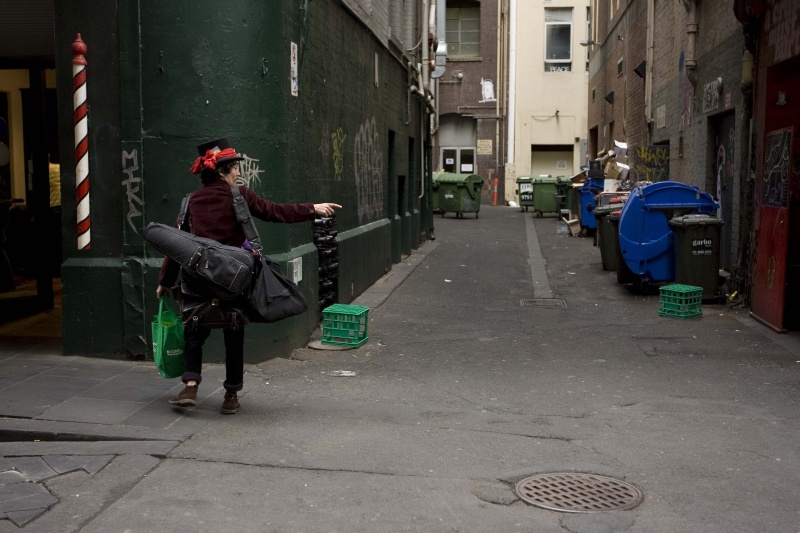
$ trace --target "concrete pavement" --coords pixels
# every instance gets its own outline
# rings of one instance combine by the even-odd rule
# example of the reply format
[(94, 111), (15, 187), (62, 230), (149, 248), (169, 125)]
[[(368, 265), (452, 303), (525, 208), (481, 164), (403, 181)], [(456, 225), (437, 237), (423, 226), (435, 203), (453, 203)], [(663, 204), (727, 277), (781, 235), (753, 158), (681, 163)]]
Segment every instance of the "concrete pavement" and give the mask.
[[(800, 532), (797, 391), (800, 381), (800, 345), (796, 336), (774, 334), (748, 317), (745, 311), (705, 305), (702, 318), (679, 320), (657, 316), (658, 295), (635, 295), (617, 284), (615, 275), (601, 270), (599, 252), (590, 241), (556, 233), (556, 218), (537, 219), (516, 209), (483, 207), (480, 218), (436, 218), (436, 241), (421, 248), (353, 303), (370, 306), (369, 342), (354, 351), (297, 349), (292, 356), (249, 367), (241, 411), (235, 416), (220, 416), (222, 367), (210, 364), (200, 392), (208, 398), (192, 411), (170, 407), (165, 400), (180, 387), (176, 380), (162, 380), (150, 364), (61, 357), (55, 349), (32, 346), (4, 347), (0, 367), (0, 513), (0, 531), (29, 531), (357, 531), (706, 532)], [(634, 483), (644, 494), (644, 501), (632, 510), (577, 514), (552, 511), (524, 504), (513, 491), (515, 481), (545, 472), (595, 473)], [(352, 371), (353, 377), (337, 377), (338, 370)]]

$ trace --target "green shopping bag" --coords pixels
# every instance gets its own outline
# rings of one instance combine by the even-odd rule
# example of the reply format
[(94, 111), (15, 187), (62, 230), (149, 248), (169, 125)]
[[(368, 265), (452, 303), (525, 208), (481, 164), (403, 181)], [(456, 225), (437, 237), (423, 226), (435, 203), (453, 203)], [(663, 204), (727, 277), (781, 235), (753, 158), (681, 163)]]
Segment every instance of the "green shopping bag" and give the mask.
[(173, 378), (181, 376), (184, 372), (184, 330), (180, 315), (176, 314), (167, 296), (163, 294), (159, 300), (159, 312), (154, 318), (151, 325), (153, 344), (153, 355), (157, 368), (162, 376), (166, 378)]

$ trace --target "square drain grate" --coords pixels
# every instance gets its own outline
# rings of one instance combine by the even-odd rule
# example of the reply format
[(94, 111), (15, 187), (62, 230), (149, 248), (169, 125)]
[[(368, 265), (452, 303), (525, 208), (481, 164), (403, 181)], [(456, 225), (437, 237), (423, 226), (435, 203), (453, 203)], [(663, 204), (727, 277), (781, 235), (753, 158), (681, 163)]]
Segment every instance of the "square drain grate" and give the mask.
[(563, 309), (567, 308), (566, 302), (564, 300), (551, 298), (534, 298), (532, 299), (521, 299), (519, 304), (523, 307), (535, 307), (552, 308)]

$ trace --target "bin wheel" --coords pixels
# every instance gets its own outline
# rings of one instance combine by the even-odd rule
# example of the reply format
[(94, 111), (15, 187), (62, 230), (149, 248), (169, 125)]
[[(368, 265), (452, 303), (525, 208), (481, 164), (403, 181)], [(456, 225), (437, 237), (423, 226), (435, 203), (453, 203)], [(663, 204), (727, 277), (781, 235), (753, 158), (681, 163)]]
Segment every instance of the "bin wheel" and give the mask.
[(479, 213), (477, 212), (476, 211), (475, 216), (476, 219), (479, 218)]
[(528, 212), (528, 206), (525, 206), (524, 208), (524, 212)]
[(442, 218), (446, 217), (445, 216), (445, 211), (442, 211), (441, 214)]
[(543, 212), (541, 211), (537, 211), (536, 214), (537, 218), (539, 218), (543, 217)]

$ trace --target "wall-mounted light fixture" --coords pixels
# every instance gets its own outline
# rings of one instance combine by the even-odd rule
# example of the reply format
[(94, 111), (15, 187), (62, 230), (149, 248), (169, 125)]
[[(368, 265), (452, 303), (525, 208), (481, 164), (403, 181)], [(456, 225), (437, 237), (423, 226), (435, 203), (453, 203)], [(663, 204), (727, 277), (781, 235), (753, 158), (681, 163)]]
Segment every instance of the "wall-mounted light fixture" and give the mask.
[(580, 45), (585, 47), (590, 46), (596, 45), (601, 46), (602, 42), (589, 39), (584, 41), (579, 42)]

